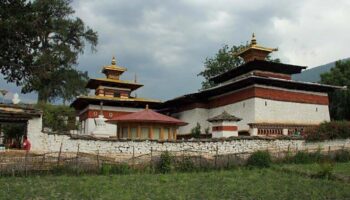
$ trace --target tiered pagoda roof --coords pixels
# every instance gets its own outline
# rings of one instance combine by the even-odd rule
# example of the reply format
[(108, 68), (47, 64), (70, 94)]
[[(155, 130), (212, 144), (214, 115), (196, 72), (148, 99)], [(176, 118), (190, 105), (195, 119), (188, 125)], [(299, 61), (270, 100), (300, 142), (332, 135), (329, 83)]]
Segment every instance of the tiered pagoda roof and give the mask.
[(314, 92), (330, 92), (339, 89), (344, 89), (344, 87), (316, 83), (296, 81), (291, 79), (291, 74), (302, 73), (300, 72), (308, 67), (304, 66), (300, 66), (267, 61), (266, 59), (269, 54), (274, 51), (277, 51), (277, 48), (268, 48), (257, 45), (254, 33), (250, 44), (239, 51), (236, 55), (241, 57), (244, 59), (245, 63), (228, 71), (213, 77), (209, 80), (218, 85), (195, 93), (188, 94), (169, 100), (162, 104), (162, 108), (167, 109), (173, 106), (179, 106), (191, 103), (207, 103), (209, 98), (244, 88), (253, 85), (260, 85), (296, 90)]
[(98, 105), (103, 101), (104, 105), (115, 106), (138, 107), (138, 108), (145, 107), (146, 104), (149, 104), (152, 108), (161, 103), (159, 100), (150, 99), (142, 98), (132, 97), (130, 93), (143, 86), (143, 85), (136, 82), (136, 78), (134, 81), (120, 80), (120, 76), (127, 70), (125, 67), (118, 66), (115, 57), (113, 57), (111, 64), (102, 68), (102, 73), (104, 73), (106, 77), (104, 78), (94, 78), (89, 80), (86, 86), (86, 88), (95, 90), (95, 96), (80, 96), (70, 105), (79, 110), (83, 109), (90, 104)]

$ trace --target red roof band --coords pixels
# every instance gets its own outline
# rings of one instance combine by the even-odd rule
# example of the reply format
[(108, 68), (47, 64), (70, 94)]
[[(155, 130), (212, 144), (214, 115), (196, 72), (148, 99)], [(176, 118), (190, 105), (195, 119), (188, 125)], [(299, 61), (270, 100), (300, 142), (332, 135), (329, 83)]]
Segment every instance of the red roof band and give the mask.
[(145, 110), (125, 115), (115, 117), (115, 118), (105, 121), (110, 123), (125, 122), (137, 122), (156, 123), (167, 124), (172, 125), (183, 126), (189, 124), (187, 123), (172, 117), (161, 114), (149, 109), (145, 109)]

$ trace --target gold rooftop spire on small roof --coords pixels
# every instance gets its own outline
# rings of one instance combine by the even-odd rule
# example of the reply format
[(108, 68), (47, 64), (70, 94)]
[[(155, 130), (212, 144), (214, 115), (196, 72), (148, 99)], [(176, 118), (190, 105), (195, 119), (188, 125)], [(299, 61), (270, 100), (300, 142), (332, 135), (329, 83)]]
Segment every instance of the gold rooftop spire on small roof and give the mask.
[(240, 50), (236, 55), (242, 57), (246, 63), (254, 60), (265, 60), (266, 58), (271, 52), (279, 50), (276, 48), (269, 48), (261, 46), (258, 45), (257, 42), (255, 34), (253, 32), (252, 36), (251, 43), (245, 47)]
[(117, 61), (114, 55), (112, 58), (111, 65), (107, 66), (104, 66), (102, 70), (102, 73), (106, 74), (108, 76), (109, 73), (110, 75), (112, 71), (113, 72), (119, 74), (119, 75), (126, 71), (127, 71), (127, 69), (123, 67), (117, 65)]
[(252, 34), (251, 45), (256, 45), (257, 43), (256, 38), (254, 33)]
[(116, 59), (114, 55), (112, 58), (111, 64), (113, 65), (116, 65)]

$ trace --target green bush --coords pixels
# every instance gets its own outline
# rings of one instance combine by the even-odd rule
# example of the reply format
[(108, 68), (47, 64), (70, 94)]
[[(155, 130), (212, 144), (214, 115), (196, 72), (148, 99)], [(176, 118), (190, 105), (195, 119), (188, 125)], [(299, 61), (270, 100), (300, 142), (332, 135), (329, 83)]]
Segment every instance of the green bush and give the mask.
[(77, 129), (76, 120), (75, 121), (76, 114), (74, 109), (68, 106), (61, 105), (41, 104), (37, 104), (36, 106), (37, 108), (42, 110), (43, 112), (43, 127), (48, 128), (49, 128), (53, 131), (67, 131)]
[(191, 172), (196, 170), (197, 169), (194, 162), (191, 160), (194, 158), (189, 157), (185, 157), (184, 159), (177, 164), (176, 169), (177, 170), (181, 172)]
[(199, 123), (197, 122), (196, 126), (195, 127), (191, 129), (191, 133), (192, 137), (196, 138), (200, 138), (201, 132), (201, 127)]
[(172, 170), (172, 166), (173, 158), (171, 154), (167, 151), (161, 153), (160, 158), (156, 166), (156, 172), (161, 173), (170, 173)]
[(129, 165), (125, 163), (119, 164), (113, 164), (103, 163), (101, 167), (100, 172), (102, 175), (119, 174), (128, 174), (132, 173), (132, 170)]
[(320, 151), (313, 152), (299, 151), (290, 159), (290, 161), (296, 164), (302, 164), (315, 163), (320, 162), (328, 158), (325, 157), (327, 156), (322, 155)]
[(265, 168), (270, 167), (270, 166), (272, 162), (270, 153), (267, 151), (256, 151), (258, 152), (254, 152), (248, 159), (247, 162), (247, 166), (257, 167), (261, 168)]
[(104, 175), (110, 175), (111, 173), (112, 165), (103, 163), (101, 166), (100, 171), (101, 174)]
[(320, 167), (320, 168), (319, 172), (315, 175), (315, 177), (320, 178), (330, 179), (333, 178), (334, 174), (333, 175), (334, 163), (329, 160), (325, 160), (325, 161), (319, 163)]
[(346, 150), (338, 150), (340, 151), (336, 151), (334, 156), (334, 160), (337, 162), (346, 162), (350, 161), (350, 152)]
[(350, 138), (350, 122), (346, 121), (333, 121), (331, 122), (326, 122), (322, 123), (318, 126), (310, 128), (307, 128), (304, 133), (304, 138), (308, 141), (320, 141), (336, 139), (343, 139)]
[(111, 172), (114, 174), (128, 174), (132, 173), (132, 168), (126, 163), (121, 163), (123, 164), (113, 165), (112, 168)]

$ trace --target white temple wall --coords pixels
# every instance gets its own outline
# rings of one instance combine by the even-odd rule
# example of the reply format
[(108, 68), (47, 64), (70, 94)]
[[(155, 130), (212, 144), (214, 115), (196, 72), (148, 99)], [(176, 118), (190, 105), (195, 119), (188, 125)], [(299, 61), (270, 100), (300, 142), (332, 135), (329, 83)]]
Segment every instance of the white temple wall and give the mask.
[[(241, 121), (237, 122), (238, 130), (240, 131), (244, 130), (248, 131), (249, 129), (248, 123), (251, 123), (255, 121), (255, 117), (254, 119), (255, 113), (255, 102), (253, 98), (245, 100), (239, 102), (219, 107), (215, 108), (209, 109), (209, 116), (208, 118), (214, 117), (221, 114), (223, 111), (227, 111), (230, 114), (242, 119)], [(211, 124), (210, 127), (211, 129)]]
[[(95, 118), (88, 118), (82, 121), (83, 124), (84, 122), (84, 131), (81, 133), (86, 134), (92, 134), (92, 132), (96, 129)], [(135, 112), (143, 110), (143, 108), (135, 108), (123, 107), (103, 106), (103, 110), (106, 111), (110, 111), (129, 112)], [(108, 134), (109, 132), (111, 136), (115, 136), (117, 133), (117, 125), (106, 123), (106, 127)], [(88, 110), (100, 110), (100, 106), (98, 105), (88, 105), (85, 109), (80, 112), (81, 113), (83, 113), (87, 111)], [(99, 112), (100, 111), (96, 111), (96, 117), (98, 116)]]
[(220, 114), (225, 110), (230, 114), (243, 119), (241, 121), (237, 122), (238, 130), (244, 130), (248, 131), (249, 129), (248, 123), (254, 122), (254, 112), (255, 114), (254, 105), (255, 104), (254, 99), (248, 99), (239, 102), (211, 109), (197, 108), (173, 114), (172, 116), (177, 118), (185, 122), (190, 123), (185, 126), (179, 127), (178, 135), (189, 134), (194, 126), (195, 127), (197, 122), (200, 123), (202, 129), (202, 133), (204, 133), (206, 128), (209, 128), (210, 133), (212, 128), (211, 123), (210, 124), (207, 120), (212, 117), (214, 117)]
[(302, 124), (308, 124), (312, 125), (314, 124), (318, 124), (324, 121), (330, 121), (330, 118), (328, 105), (322, 105), (303, 103), (288, 102), (271, 100), (259, 98), (255, 98), (255, 123), (262, 123), (260, 122), (269, 123), (279, 123)]
[(189, 110), (173, 114), (172, 116), (177, 118), (183, 121), (188, 123), (188, 125), (184, 126), (180, 126), (178, 130), (178, 135), (191, 133), (191, 129), (195, 127), (198, 121), (199, 124), (200, 122), (201, 128), (201, 132), (204, 133), (206, 128), (208, 128), (210, 123), (206, 120), (209, 118), (208, 115), (208, 109), (202, 108), (195, 108), (190, 110)]
[(330, 121), (330, 118), (328, 105), (322, 105), (303, 103), (288, 102), (257, 98), (251, 98), (239, 102), (215, 108), (208, 109), (198, 108), (193, 109), (177, 113), (172, 115), (190, 124), (179, 128), (179, 135), (184, 134), (188, 134), (198, 121), (201, 125), (203, 134), (208, 126), (211, 133), (211, 123), (207, 122), (207, 119), (219, 115), (225, 110), (230, 114), (232, 114), (242, 119), (241, 121), (237, 122), (238, 130), (241, 131), (249, 131), (249, 123), (278, 123), (301, 124), (308, 124), (312, 125), (321, 123), (325, 121)]

